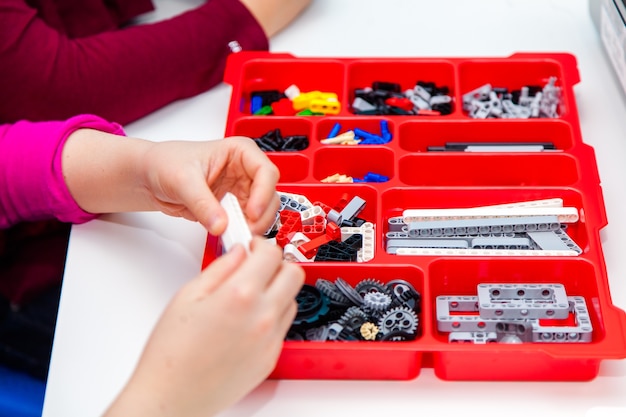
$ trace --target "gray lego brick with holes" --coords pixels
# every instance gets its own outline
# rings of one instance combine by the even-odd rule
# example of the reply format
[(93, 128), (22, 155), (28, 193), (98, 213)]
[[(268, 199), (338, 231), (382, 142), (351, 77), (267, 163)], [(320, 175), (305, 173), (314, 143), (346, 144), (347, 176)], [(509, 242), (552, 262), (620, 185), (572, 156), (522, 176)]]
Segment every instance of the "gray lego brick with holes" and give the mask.
[(556, 319), (564, 319), (568, 317), (570, 308), (566, 292), (562, 284), (497, 284), (479, 284), (477, 287), (480, 317), (484, 318), (497, 319), (516, 319), (520, 318), (537, 319), (551, 318)]
[(572, 326), (544, 326), (538, 321), (533, 322), (533, 342), (544, 343), (588, 343), (592, 341), (592, 336), (593, 328), (588, 310), (584, 298), (579, 296), (572, 296), (568, 298), (570, 308), (570, 312), (574, 314), (575, 324)]
[(471, 244), (471, 248), (484, 249), (532, 249), (530, 241), (528, 238), (518, 237), (477, 237), (472, 239)]
[(496, 218), (463, 219), (450, 221), (434, 221), (412, 222), (408, 225), (408, 233), (412, 236), (435, 236), (468, 235), (486, 233), (519, 233), (531, 231), (547, 231), (560, 229), (560, 224), (556, 216), (530, 216), (526, 217)]
[(340, 212), (341, 217), (345, 220), (351, 220), (355, 217), (362, 211), (366, 204), (365, 200), (355, 195), (348, 203)]
[(406, 231), (407, 229), (407, 224), (403, 221), (403, 216), (395, 216), (397, 217), (392, 217), (388, 219), (388, 230), (391, 232), (395, 232)]
[[(439, 331), (448, 332), (466, 331), (467, 332), (496, 332), (498, 323), (505, 322), (503, 319), (485, 319), (476, 314), (479, 309), (477, 296), (439, 296), (436, 300), (437, 327)], [(515, 324), (520, 323), (524, 323), (527, 319), (508, 319), (506, 322)], [(474, 313), (465, 315), (459, 313)]]
[(307, 210), (308, 207), (289, 197), (283, 194), (279, 194), (280, 202), (280, 207), (278, 211), (285, 210), (290, 210), (300, 212)]
[(539, 231), (527, 232), (528, 237), (533, 240), (537, 247), (543, 250), (573, 250), (580, 254), (582, 250), (567, 234), (563, 229), (560, 229), (549, 232), (541, 232)]
[(463, 240), (470, 244), (471, 244), (474, 238), (524, 238), (528, 242), (528, 238), (525, 237), (525, 233), (516, 234), (514, 233), (491, 233), (476, 235), (461, 235), (439, 236), (420, 236), (416, 237), (410, 235), (406, 232), (402, 231), (388, 231), (385, 236), (387, 239), (406, 240), (412, 240), (416, 239), (427, 240), (431, 239), (454, 240)]
[(565, 308), (569, 308), (564, 285), (556, 283), (518, 284), (491, 283), (491, 284), (482, 283), (477, 285), (478, 296), (480, 301), (509, 299), (532, 300), (548, 300), (558, 299), (559, 302), (564, 304)]
[(494, 332), (451, 332), (448, 337), (448, 343), (468, 343), (481, 344), (492, 343), (497, 342), (497, 334)]
[(414, 238), (405, 233), (399, 232), (388, 232), (386, 236), (387, 238), (386, 251), (391, 254), (395, 254), (398, 248), (441, 248), (466, 249), (470, 248), (487, 249), (521, 249), (532, 250), (529, 239), (525, 238), (521, 238), (497, 236), (477, 237), (464, 237), (460, 236), (452, 237), (436, 237)]
[(533, 325), (536, 320), (526, 320), (523, 322), (514, 323), (506, 322), (497, 323), (496, 327), (497, 341), (498, 343), (513, 344), (532, 342), (533, 338)]
[(394, 255), (398, 248), (403, 248), (407, 247), (414, 248), (448, 248), (465, 249), (469, 248), (468, 242), (464, 239), (404, 239), (402, 238), (398, 239), (387, 239), (386, 252)]

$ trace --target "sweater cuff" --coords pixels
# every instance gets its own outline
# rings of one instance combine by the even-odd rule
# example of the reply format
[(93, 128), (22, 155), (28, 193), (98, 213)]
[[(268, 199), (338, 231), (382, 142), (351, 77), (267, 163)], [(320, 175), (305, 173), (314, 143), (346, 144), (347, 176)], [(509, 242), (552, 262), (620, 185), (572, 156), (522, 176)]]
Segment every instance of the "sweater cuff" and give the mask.
[(62, 169), (62, 151), (67, 138), (77, 129), (88, 128), (118, 135), (124, 135), (121, 126), (93, 115), (79, 115), (65, 121), (33, 122), (21, 121), (0, 130), (3, 177), (8, 180), (0, 180), (0, 225), (5, 227), (23, 221), (31, 221), (55, 218), (63, 222), (74, 223), (83, 223), (98, 216), (82, 210), (73, 199), (65, 182)]

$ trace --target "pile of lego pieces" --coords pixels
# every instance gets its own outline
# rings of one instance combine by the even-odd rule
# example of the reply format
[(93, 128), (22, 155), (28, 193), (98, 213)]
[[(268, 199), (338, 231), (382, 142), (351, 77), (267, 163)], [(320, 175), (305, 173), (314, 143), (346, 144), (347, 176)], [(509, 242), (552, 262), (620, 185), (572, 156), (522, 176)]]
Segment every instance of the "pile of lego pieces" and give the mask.
[(333, 127), (326, 138), (319, 141), (323, 144), (334, 145), (377, 145), (389, 143), (392, 139), (392, 134), (389, 129), (388, 122), (385, 120), (380, 120), (380, 135), (357, 128), (340, 133), (342, 127), (339, 122), (335, 123)]
[(315, 115), (335, 115), (340, 112), (341, 106), (336, 93), (319, 91), (301, 92), (299, 88), (295, 85), (291, 85), (281, 93), (279, 90), (271, 90), (253, 91), (251, 95), (250, 112), (254, 115), (267, 115), (290, 116), (298, 115), (302, 116)]
[(381, 174), (372, 172), (368, 172), (361, 178), (357, 177), (349, 176), (345, 174), (336, 173), (325, 178), (320, 181), (326, 183), (341, 183), (374, 182), (378, 183), (385, 182), (389, 181), (389, 177)]
[(449, 89), (445, 86), (438, 86), (432, 82), (418, 81), (412, 89), (402, 91), (400, 84), (391, 82), (376, 81), (369, 87), (355, 89), (354, 94), (355, 98), (352, 103), (352, 110), (355, 114), (366, 115), (423, 115), (427, 116), (438, 115), (449, 115), (452, 111), (452, 98), (449, 94)]
[(576, 207), (563, 207), (562, 199), (547, 199), (526, 202), (470, 208), (448, 209), (408, 209), (403, 211), (403, 216), (389, 218), (386, 236), (386, 253), (399, 255), (508, 256), (576, 256), (582, 253), (582, 249), (565, 233), (566, 223), (575, 223), (580, 218)]
[(335, 203), (333, 207), (319, 201), (312, 203), (303, 195), (279, 192), (281, 206), (277, 212), (275, 222), (266, 233), (269, 238), (273, 238), (277, 244), (283, 248), (284, 259), (291, 262), (335, 261), (350, 262), (365, 262), (374, 258), (374, 224), (356, 216), (365, 208), (366, 201), (357, 196), (351, 198), (347, 197)]
[[(513, 344), (530, 342), (541, 343), (587, 343), (592, 341), (592, 325), (584, 297), (567, 295), (562, 284), (478, 284), (477, 289), (478, 296), (438, 296), (436, 302), (438, 331), (449, 332), (449, 343), (506, 343)], [(559, 325), (553, 321), (563, 321)], [(552, 323), (546, 324), (547, 319)]]
[(337, 278), (334, 283), (328, 280), (319, 278), (314, 285), (304, 285), (297, 297), (298, 313), (285, 340), (300, 341), (304, 340), (315, 341), (399, 341), (414, 340), (419, 332), (419, 319), (421, 296), (409, 282), (402, 280), (394, 280), (386, 284), (371, 278), (360, 281), (354, 287), (342, 278)]
[(509, 92), (506, 88), (495, 88), (489, 83), (463, 95), (463, 108), (470, 117), (479, 119), (492, 118), (557, 118), (561, 99), (561, 87), (556, 86), (557, 77), (551, 77), (544, 87), (534, 86), (524, 86), (519, 90)]
[(309, 138), (305, 135), (299, 135), (283, 136), (280, 129), (273, 129), (261, 136), (253, 139), (259, 148), (265, 152), (290, 152), (301, 151), (305, 149), (309, 146)]

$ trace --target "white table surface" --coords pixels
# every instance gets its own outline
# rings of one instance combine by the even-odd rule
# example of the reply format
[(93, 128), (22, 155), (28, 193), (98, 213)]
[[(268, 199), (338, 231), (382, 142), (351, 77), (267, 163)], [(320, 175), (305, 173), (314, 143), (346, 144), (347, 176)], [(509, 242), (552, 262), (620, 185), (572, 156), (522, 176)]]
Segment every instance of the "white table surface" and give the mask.
[[(581, 81), (575, 88), (583, 139), (595, 148), (609, 223), (601, 235), (614, 304), (626, 310), (626, 260), (622, 238), (626, 239), (625, 192), (626, 164), (626, 103), (601, 48), (600, 38), (590, 18), (587, 0), (386, 0), (314, 0), (312, 6), (291, 26), (272, 41), (273, 52), (289, 52), (300, 57), (389, 57), (505, 57), (516, 52), (568, 52), (577, 56)], [(43, 417), (100, 416), (125, 383), (157, 318), (176, 289), (199, 272), (206, 235), (201, 226), (157, 213), (114, 214), (73, 228), (45, 401)], [(588, 382), (452, 382), (439, 380), (428, 367), (416, 379), (408, 381), (267, 381), (222, 416), (345, 416), (442, 415), (485, 416), (499, 414), (510, 416), (626, 416), (626, 361), (603, 361), (598, 378)], [(231, 87), (222, 84), (205, 94), (172, 104), (126, 127), (127, 134), (156, 140), (218, 138), (223, 136)], [(154, 20), (197, 3), (201, 0), (159, 0), (159, 11), (147, 17)]]

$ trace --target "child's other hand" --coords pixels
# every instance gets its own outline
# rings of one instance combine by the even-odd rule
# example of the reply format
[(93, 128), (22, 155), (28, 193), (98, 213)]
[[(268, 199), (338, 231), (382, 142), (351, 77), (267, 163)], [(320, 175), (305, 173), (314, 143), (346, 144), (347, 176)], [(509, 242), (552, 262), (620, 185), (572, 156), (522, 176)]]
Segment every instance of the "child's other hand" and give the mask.
[(235, 403), (265, 379), (273, 370), (282, 348), (284, 338), (298, 310), (295, 298), (304, 282), (304, 271), (297, 264), (283, 262), (280, 248), (256, 237), (252, 244), (251, 253), (247, 257), (242, 246), (238, 244), (228, 253), (217, 259), (203, 271), (199, 277), (185, 285), (175, 296), (154, 329), (131, 381), (106, 416), (124, 415), (177, 416), (210, 416)]
[(169, 215), (185, 218), (203, 224), (211, 234), (220, 235), (225, 229), (228, 217), (219, 202), (222, 196), (229, 191), (237, 197), (248, 220), (253, 233), (262, 234), (272, 222), (279, 205), (278, 197), (275, 189), (279, 176), (278, 170), (252, 140), (245, 138), (233, 137), (222, 140), (203, 142), (164, 142), (156, 144), (144, 155), (143, 162), (144, 183), (157, 209)]

